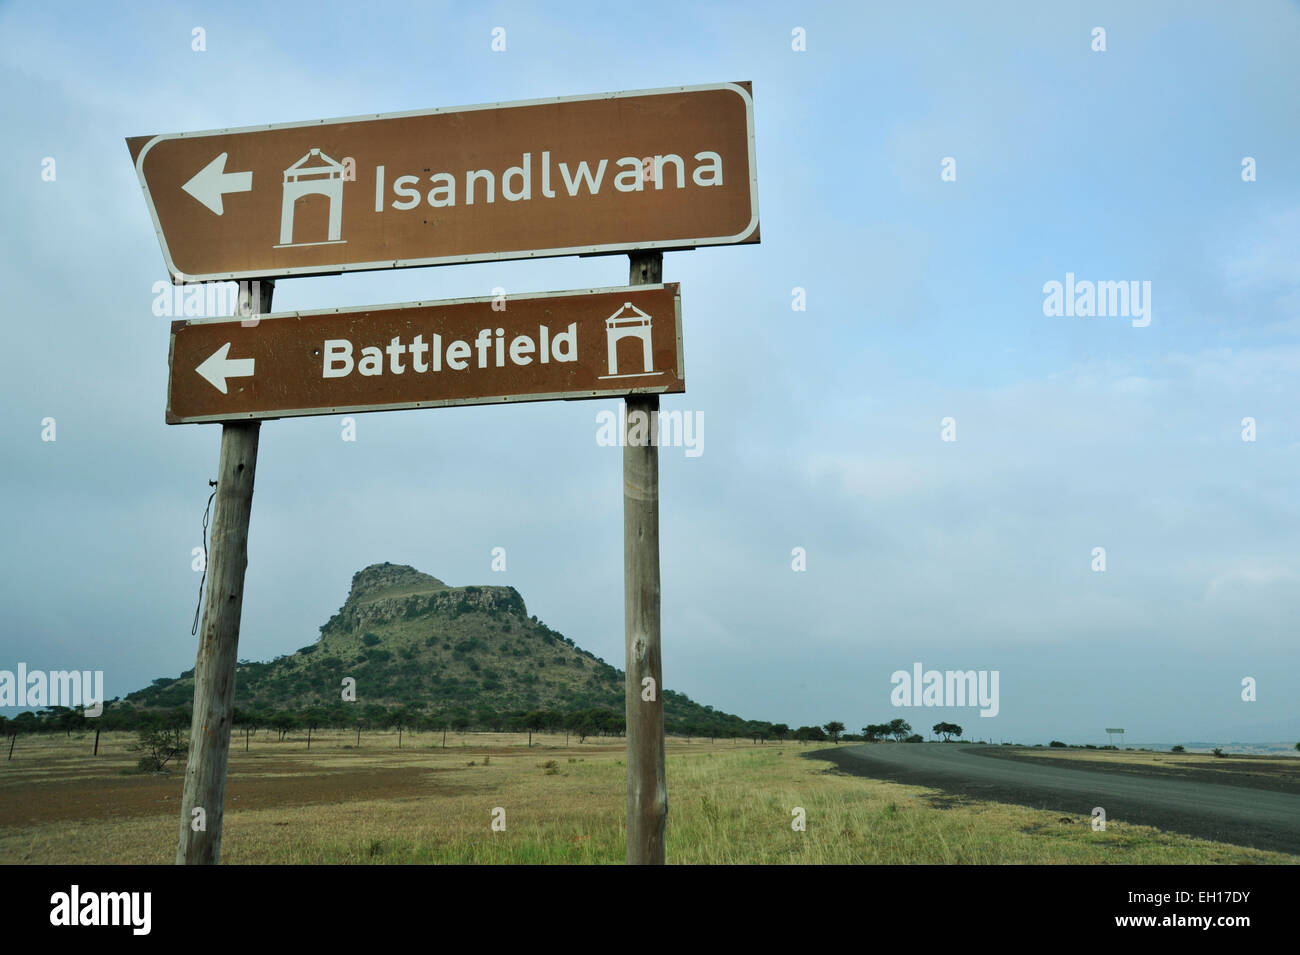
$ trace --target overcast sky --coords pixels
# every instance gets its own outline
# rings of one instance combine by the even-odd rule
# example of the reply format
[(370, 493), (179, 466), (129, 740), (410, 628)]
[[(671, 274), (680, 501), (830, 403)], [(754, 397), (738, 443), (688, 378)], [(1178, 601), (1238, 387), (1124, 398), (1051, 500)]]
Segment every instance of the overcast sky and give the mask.
[[(682, 283), (687, 392), (662, 407), (703, 414), (703, 454), (661, 449), (664, 684), (726, 711), (790, 724), (955, 721), (980, 738), (1104, 743), (1106, 726), (1126, 727), (1129, 741), (1300, 739), (1300, 481), (1300, 121), (1300, 7), (1259, 0), (1249, 3), (657, 4), (633, 16), (606, 4), (311, 4), (0, 4), (0, 191), (5, 358), (0, 423), (0, 668), (102, 669), (110, 698), (193, 666), (197, 640), (189, 633), (200, 579), (190, 565), (218, 456), (219, 425), (164, 425), (169, 322), (150, 309), (165, 266), (124, 140), (132, 136), (545, 97), (753, 80), (762, 244), (666, 254), (664, 280)], [(408, 563), (451, 584), (513, 584), (542, 621), (622, 667), (621, 450), (597, 445), (597, 414), (617, 400), (362, 414), (348, 443), (338, 417), (286, 419), (262, 425), (239, 656), (262, 660), (306, 646), (345, 598), (353, 572), (373, 562)], [(276, 311), (626, 284), (626, 256), (440, 267), (280, 281)], [(999, 671), (1000, 712), (890, 706), (891, 673), (923, 667)], [(1045, 283), (1080, 280), (1150, 282), (1150, 320), (1044, 315)], [(491, 571), (492, 548), (506, 548), (507, 571)], [(506, 51), (491, 50), (493, 27), (505, 28)], [(1244, 678), (1257, 680), (1257, 700), (1242, 701)], [(41, 440), (45, 417), (56, 419), (56, 441)], [(792, 569), (793, 548), (806, 549), (806, 571)]]

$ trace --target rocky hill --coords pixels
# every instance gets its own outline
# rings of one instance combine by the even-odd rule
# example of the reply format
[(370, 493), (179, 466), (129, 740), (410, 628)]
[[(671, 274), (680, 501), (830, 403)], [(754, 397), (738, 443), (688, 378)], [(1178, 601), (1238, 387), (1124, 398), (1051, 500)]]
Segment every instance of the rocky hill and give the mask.
[[(340, 716), (342, 682), (349, 676), (356, 681), (356, 704), (349, 704), (349, 715), (405, 707), (410, 713), (488, 728), (502, 723), (511, 714), (535, 711), (569, 712), (602, 708), (621, 715), (624, 707), (624, 674), (528, 614), (523, 597), (511, 586), (450, 586), (407, 565), (374, 564), (355, 574), (346, 601), (321, 629), (319, 641), (265, 663), (239, 661), (235, 705), (245, 712), (303, 711), (318, 706)], [(746, 733), (749, 723), (696, 703), (680, 693), (664, 692), (666, 729), (670, 732)], [(170, 708), (193, 703), (193, 670), (175, 679), (163, 678), (125, 698), (132, 708)]]

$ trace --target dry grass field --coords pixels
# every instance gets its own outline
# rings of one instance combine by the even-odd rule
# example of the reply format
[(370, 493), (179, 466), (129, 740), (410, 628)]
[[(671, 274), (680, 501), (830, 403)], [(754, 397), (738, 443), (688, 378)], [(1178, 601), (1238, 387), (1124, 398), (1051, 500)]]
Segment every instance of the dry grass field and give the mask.
[[(621, 863), (623, 858), (624, 741), (537, 736), (531, 749), (518, 734), (449, 734), (405, 734), (399, 750), (396, 733), (364, 733), (358, 749), (351, 733), (317, 733), (308, 751), (303, 735), (280, 742), (263, 730), (245, 751), (242, 736), (233, 740), (223, 850), (225, 863)], [(668, 752), (669, 814), (667, 857), (674, 863), (1296, 863), (1296, 857), (1219, 844), (1111, 821), (1104, 832), (1093, 832), (1089, 818), (947, 796), (930, 789), (851, 777), (804, 755), (826, 744), (702, 742), (670, 739)], [(104, 735), (98, 757), (91, 757), (92, 737), (20, 737), (11, 762), (0, 757), (0, 863), (171, 863), (175, 853), (182, 774), (146, 775), (136, 772), (132, 734)], [(806, 814), (806, 832), (791, 828), (796, 807)], [(505, 831), (492, 831), (493, 812), (504, 809)]]

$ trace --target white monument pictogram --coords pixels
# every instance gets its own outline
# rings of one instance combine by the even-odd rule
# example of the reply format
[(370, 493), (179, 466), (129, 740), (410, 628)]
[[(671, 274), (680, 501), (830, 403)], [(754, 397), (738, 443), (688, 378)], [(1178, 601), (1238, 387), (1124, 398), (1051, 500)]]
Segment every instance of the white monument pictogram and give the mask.
[[(297, 246), (343, 243), (341, 232), (342, 197), (345, 166), (313, 147), (309, 152), (284, 171), (280, 243), (277, 248)], [(315, 194), (325, 195), (329, 200), (328, 239), (302, 242), (293, 242), (294, 213), (296, 202), (301, 197)]]
[[(629, 302), (625, 302), (624, 306), (606, 320), (609, 375), (601, 376), (600, 379), (655, 376), (663, 373), (653, 370), (652, 339), (652, 317)], [(618, 370), (618, 341), (628, 337), (637, 337), (642, 343), (644, 371), (620, 374)]]

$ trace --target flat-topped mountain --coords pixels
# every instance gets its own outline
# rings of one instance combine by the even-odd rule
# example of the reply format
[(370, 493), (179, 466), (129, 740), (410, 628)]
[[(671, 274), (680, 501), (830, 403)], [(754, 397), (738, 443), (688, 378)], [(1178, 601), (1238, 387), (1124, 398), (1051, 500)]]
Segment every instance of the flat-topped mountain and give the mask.
[[(539, 711), (568, 712), (603, 708), (621, 716), (624, 708), (624, 674), (527, 613), (522, 595), (509, 586), (451, 586), (408, 565), (374, 564), (355, 574), (345, 603), (320, 629), (319, 640), (295, 652), (264, 663), (239, 661), (236, 686), (236, 707), (246, 712), (301, 711), (320, 706), (340, 718), (403, 707), (412, 714), (487, 729), (503, 725), (511, 714)], [(670, 732), (745, 733), (747, 724), (737, 716), (719, 713), (670, 690), (664, 693), (666, 729)], [(175, 679), (164, 678), (126, 697), (125, 703), (144, 709), (190, 706), (193, 696), (193, 670)], [(355, 679), (356, 703), (342, 703), (344, 678)]]

